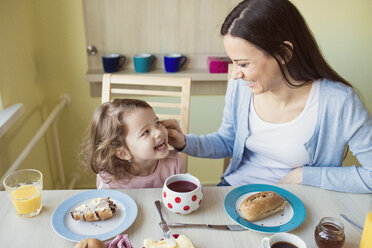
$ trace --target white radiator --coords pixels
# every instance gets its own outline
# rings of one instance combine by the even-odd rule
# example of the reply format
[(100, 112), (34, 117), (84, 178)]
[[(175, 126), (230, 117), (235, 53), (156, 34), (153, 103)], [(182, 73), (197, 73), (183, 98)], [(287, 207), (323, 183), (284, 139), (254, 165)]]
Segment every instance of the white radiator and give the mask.
[[(60, 96), (60, 101), (47, 118), (38, 131), (27, 145), (20, 154), (14, 162), (5, 173), (2, 178), (0, 182), (2, 182), (6, 176), (15, 171), (16, 171), (38, 141), (40, 140), (51, 125), (52, 125), (51, 132), (52, 130), (53, 142), (55, 147), (56, 157), (58, 168), (58, 174), (62, 188), (66, 188), (66, 183), (63, 166), (62, 158), (60, 150), (60, 146), (56, 123), (56, 119), (58, 115), (63, 108), (71, 103), (71, 99), (69, 95), (64, 94)], [(79, 174), (76, 173), (72, 175), (71, 183), (70, 181), (68, 188), (72, 189), (79, 178)], [(0, 189), (3, 189), (3, 185), (1, 183)]]

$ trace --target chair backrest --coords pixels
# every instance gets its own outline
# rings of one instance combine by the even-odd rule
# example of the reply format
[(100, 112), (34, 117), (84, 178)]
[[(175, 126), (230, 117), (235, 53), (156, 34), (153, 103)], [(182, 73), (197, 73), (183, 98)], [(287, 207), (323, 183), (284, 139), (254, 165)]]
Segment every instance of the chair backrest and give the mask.
[[(181, 128), (184, 133), (187, 134), (189, 130), (189, 114), (190, 98), (191, 78), (169, 77), (145, 76), (141, 75), (107, 74), (103, 74), (102, 91), (102, 103), (107, 102), (115, 98), (129, 97), (138, 96), (154, 97), (157, 99), (153, 101), (147, 101), (154, 109), (160, 119), (174, 119), (178, 120)], [(187, 170), (187, 155), (183, 153), (180, 153), (185, 173)]]

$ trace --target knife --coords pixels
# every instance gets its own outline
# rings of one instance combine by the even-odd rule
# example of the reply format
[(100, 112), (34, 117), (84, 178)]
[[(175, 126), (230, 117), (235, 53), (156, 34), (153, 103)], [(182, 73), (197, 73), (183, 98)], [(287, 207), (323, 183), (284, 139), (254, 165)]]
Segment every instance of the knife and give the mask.
[(238, 231), (248, 230), (248, 229), (242, 226), (238, 225), (224, 225), (198, 224), (193, 224), (175, 223), (167, 223), (168, 227), (190, 227), (203, 228), (207, 228), (223, 230)]
[(340, 214), (341, 218), (342, 217), (351, 224), (358, 229), (359, 229), (359, 231), (363, 232), (363, 228), (351, 220), (343, 214)]
[(159, 225), (162, 230), (164, 238), (167, 242), (173, 242), (171, 243), (176, 244), (175, 240), (167, 224), (162, 215), (161, 208), (161, 204), (159, 200), (158, 200), (154, 202), (156, 203), (155, 204), (160, 216), (161, 222), (160, 221)]

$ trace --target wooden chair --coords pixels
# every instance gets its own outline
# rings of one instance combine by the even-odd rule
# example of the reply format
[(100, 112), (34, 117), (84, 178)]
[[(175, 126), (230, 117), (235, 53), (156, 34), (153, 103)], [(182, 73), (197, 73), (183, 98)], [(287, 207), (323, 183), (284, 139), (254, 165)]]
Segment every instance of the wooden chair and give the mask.
[[(230, 163), (231, 162), (231, 158), (229, 157), (225, 158), (224, 157), (223, 166), (223, 171), (224, 173)], [(230, 63), (228, 66), (228, 72), (227, 83), (229, 83), (229, 79), (230, 80), (233, 69), (233, 64)]]
[[(183, 133), (187, 134), (189, 130), (189, 114), (190, 98), (191, 78), (169, 77), (162, 77), (142, 75), (131, 75), (103, 74), (102, 93), (102, 103), (109, 101), (114, 98), (130, 97), (135, 98), (141, 96), (152, 97), (157, 98), (153, 101), (147, 101), (154, 109), (160, 119), (174, 119), (178, 120)], [(187, 170), (187, 155), (183, 153), (180, 153), (185, 173)]]

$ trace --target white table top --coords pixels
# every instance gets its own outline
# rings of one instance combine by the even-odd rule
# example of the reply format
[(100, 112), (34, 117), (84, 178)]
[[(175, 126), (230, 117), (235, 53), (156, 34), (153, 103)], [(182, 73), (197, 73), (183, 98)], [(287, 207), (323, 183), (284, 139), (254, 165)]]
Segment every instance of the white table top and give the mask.
[[(360, 225), (363, 226), (370, 198), (369, 194), (350, 194), (324, 190), (317, 188), (299, 185), (279, 185), (283, 188), (296, 195), (304, 203), (307, 213), (304, 223), (296, 229), (290, 232), (299, 236), (304, 240), (309, 248), (316, 247), (314, 237), (314, 230), (320, 219), (326, 216), (339, 218), (344, 223), (346, 239), (344, 248), (358, 247), (362, 235), (353, 226), (342, 219), (339, 214), (343, 213)], [(0, 247), (55, 247), (74, 247), (75, 243), (64, 239), (55, 233), (51, 225), (51, 216), (58, 205), (71, 196), (85, 190), (44, 190), (42, 194), (43, 209), (39, 216), (31, 218), (22, 218), (17, 216), (5, 191), (0, 192), (0, 212), (3, 216), (0, 223)], [(161, 188), (153, 189), (135, 189), (119, 190), (131, 196), (136, 201), (138, 208), (138, 215), (131, 227), (124, 232), (128, 234), (133, 247), (142, 247), (142, 243), (145, 238), (150, 238), (157, 240), (162, 239), (162, 233), (158, 225), (160, 220), (154, 205), (155, 200), (161, 199)], [(249, 230), (245, 231), (233, 231), (187, 228), (171, 228), (173, 233), (186, 234), (197, 248), (208, 247), (260, 247), (262, 238), (270, 235)], [(221, 224), (235, 224), (225, 212), (223, 203), (226, 195), (234, 187), (203, 187), (204, 199), (201, 207), (196, 211), (188, 215), (176, 215), (164, 209), (163, 211), (166, 221), (171, 222)]]

